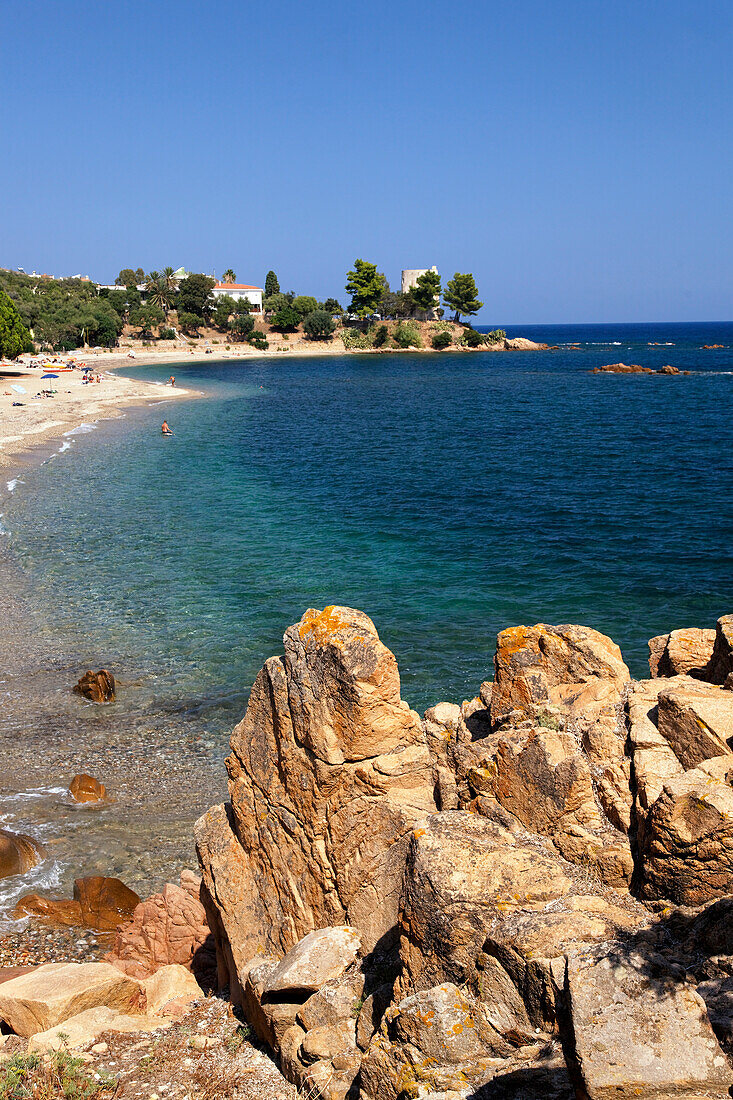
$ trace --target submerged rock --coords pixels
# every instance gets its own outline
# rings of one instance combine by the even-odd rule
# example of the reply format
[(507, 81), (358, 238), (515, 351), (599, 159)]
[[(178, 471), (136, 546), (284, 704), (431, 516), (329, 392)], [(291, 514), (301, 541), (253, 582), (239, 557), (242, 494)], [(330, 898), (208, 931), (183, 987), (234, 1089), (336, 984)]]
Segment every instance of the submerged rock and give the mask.
[(23, 834), (15, 833), (0, 828), (0, 879), (11, 876), (25, 873), (44, 859), (44, 851), (41, 845), (32, 838)]
[(74, 687), (74, 692), (80, 694), (91, 701), (100, 703), (114, 701), (116, 693), (116, 681), (112, 673), (104, 668), (95, 673), (89, 670), (83, 675)]
[(75, 776), (72, 780), (69, 786), (69, 792), (75, 802), (82, 803), (92, 803), (101, 802), (106, 799), (106, 788), (100, 781), (93, 777), (82, 773)]
[(74, 881), (73, 899), (48, 899), (36, 894), (28, 894), (21, 898), (16, 905), (14, 912), (16, 916), (32, 916), (56, 926), (77, 926), (90, 928), (100, 932), (112, 932), (124, 920), (129, 918), (140, 901), (138, 895), (118, 879), (101, 876), (91, 876)]

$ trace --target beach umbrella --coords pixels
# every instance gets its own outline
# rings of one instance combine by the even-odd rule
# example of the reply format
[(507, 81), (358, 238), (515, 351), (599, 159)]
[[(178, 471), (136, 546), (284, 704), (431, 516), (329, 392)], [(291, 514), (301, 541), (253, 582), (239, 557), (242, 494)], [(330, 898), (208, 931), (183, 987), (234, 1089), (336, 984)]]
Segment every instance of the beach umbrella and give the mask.
[(58, 379), (58, 375), (56, 374), (51, 373), (47, 373), (41, 376), (42, 380), (47, 379)]
[(11, 389), (15, 392), (19, 394), (25, 394), (27, 393), (26, 389), (22, 386), (18, 384), (11, 385)]

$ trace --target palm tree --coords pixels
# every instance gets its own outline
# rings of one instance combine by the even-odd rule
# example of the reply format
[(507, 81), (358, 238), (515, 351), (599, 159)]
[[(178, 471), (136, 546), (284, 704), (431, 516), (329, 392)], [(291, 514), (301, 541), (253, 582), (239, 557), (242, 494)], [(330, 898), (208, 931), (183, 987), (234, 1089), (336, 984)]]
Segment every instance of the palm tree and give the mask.
[(165, 273), (162, 275), (156, 271), (152, 271), (147, 277), (145, 287), (147, 297), (151, 304), (159, 306), (163, 312), (166, 318), (174, 297), (174, 292), (167, 284), (167, 278)]
[(234, 283), (236, 280), (236, 275), (234, 271), (230, 267), (223, 273), (223, 283)]
[(177, 289), (177, 282), (175, 278), (175, 273), (173, 267), (168, 266), (163, 269), (162, 278), (164, 280), (166, 288), (174, 294)]

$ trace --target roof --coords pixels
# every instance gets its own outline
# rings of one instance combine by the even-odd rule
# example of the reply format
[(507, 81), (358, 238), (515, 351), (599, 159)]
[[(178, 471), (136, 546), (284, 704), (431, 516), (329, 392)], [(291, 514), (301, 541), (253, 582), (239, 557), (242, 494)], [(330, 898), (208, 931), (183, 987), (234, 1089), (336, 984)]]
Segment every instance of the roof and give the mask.
[(216, 282), (214, 289), (246, 290), (251, 290), (260, 291), (264, 288), (244, 284), (225, 282)]

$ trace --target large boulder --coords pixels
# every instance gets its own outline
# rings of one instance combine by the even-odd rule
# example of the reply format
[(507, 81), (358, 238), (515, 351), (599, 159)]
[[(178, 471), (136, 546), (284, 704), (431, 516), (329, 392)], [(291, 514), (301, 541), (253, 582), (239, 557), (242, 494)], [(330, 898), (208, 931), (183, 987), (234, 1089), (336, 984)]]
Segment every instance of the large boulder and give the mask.
[(702, 679), (707, 679), (708, 667), (713, 654), (716, 631), (708, 629), (689, 628), (674, 630), (668, 634), (649, 639), (649, 666), (652, 677), (665, 677), (685, 674)]
[(695, 768), (705, 760), (730, 753), (733, 740), (733, 693), (720, 687), (694, 681), (660, 691), (658, 698), (658, 729), (670, 746), (685, 769)]
[(330, 607), (322, 611), (309, 610), (284, 636), (285, 656), (269, 659), (256, 679), (245, 718), (233, 732), (228, 762), (231, 810), (212, 810), (196, 824), (197, 849), (210, 904), (216, 909), (222, 965), (244, 966), (259, 951), (283, 953), (314, 928), (349, 923), (361, 933), (365, 951), (394, 934), (409, 831), (415, 820), (435, 807), (432, 763), (419, 718), (400, 697), (400, 682), (395, 658), (381, 642), (370, 618), (350, 608)]
[(583, 697), (594, 706), (617, 702), (631, 676), (617, 645), (604, 635), (588, 627), (573, 625), (552, 626), (538, 624), (532, 627), (518, 626), (503, 631), (498, 635), (495, 659), (495, 676), (491, 700), (491, 717), (494, 726), (536, 717), (541, 710), (552, 704), (572, 705)]
[(594, 868), (603, 882), (613, 886), (622, 886), (630, 882), (633, 871), (633, 861), (628, 839), (625, 834), (614, 828), (602, 812), (596, 797), (590, 760), (576, 737), (569, 733), (543, 728), (517, 730), (498, 741), (491, 771), (493, 792), (499, 803), (517, 817), (529, 830), (552, 838), (554, 845), (567, 860)]
[(571, 1030), (565, 1050), (572, 1052), (571, 1061), (590, 1100), (630, 1100), (642, 1097), (677, 1097), (698, 1100), (701, 1096), (725, 1098), (733, 1081), (733, 1073), (713, 1033), (702, 999), (657, 957), (622, 947), (610, 951), (606, 947), (568, 955), (566, 988)]
[(556, 1017), (552, 972), (567, 949), (579, 943), (594, 943), (642, 928), (649, 921), (645, 909), (626, 894), (614, 894), (610, 900), (593, 892), (604, 888), (583, 869), (563, 860), (548, 840), (530, 834), (500, 806), (489, 819), (476, 813), (452, 812), (432, 815), (415, 826), (406, 869), (400, 950), (403, 968), (396, 990), (402, 996), (446, 982), (470, 988), (490, 1009), (493, 1026), (504, 1035), (530, 1026), (554, 1029)]
[(55, 926), (75, 926), (86, 927), (101, 932), (113, 932), (121, 922), (129, 919), (140, 901), (138, 895), (118, 879), (102, 876), (91, 876), (74, 881), (73, 899), (48, 899), (36, 894), (26, 895), (19, 900), (14, 910), (16, 916), (33, 916)]
[[(634, 803), (636, 822), (640, 826), (668, 780), (682, 773), (684, 769), (668, 741), (658, 729), (658, 703), (660, 691), (667, 690), (670, 681), (662, 679), (654, 679), (634, 683), (630, 689), (627, 702), (629, 733), (629, 743), (632, 755), (634, 778)], [(684, 678), (676, 678), (678, 683)]]
[(212, 984), (215, 967), (213, 940), (204, 906), (200, 898), (201, 879), (191, 872), (183, 871), (180, 885), (167, 883), (161, 892), (141, 901), (135, 908), (130, 921), (118, 927), (113, 946), (105, 959), (133, 977), (146, 978), (163, 966), (177, 964), (187, 967), (204, 984)]
[(356, 959), (361, 946), (361, 938), (353, 928), (343, 927), (324, 928), (313, 931), (296, 944), (273, 969), (266, 980), (263, 990), (265, 995), (281, 995), (287, 991), (310, 994), (315, 993), (326, 983), (340, 977)]
[(733, 757), (727, 755), (706, 762), (699, 767), (677, 775), (665, 782), (662, 791), (647, 814), (639, 833), (639, 843), (644, 895), (653, 898), (668, 898), (680, 905), (697, 906), (733, 892)]
[(45, 1031), (88, 1009), (103, 1006), (127, 1013), (145, 1011), (145, 993), (139, 983), (106, 963), (56, 963), (41, 966), (28, 973), (0, 985), (0, 1018), (17, 1034), (26, 1037)]
[(0, 829), (0, 879), (14, 875), (24, 874), (44, 858), (43, 847), (30, 837), (4, 829)]

